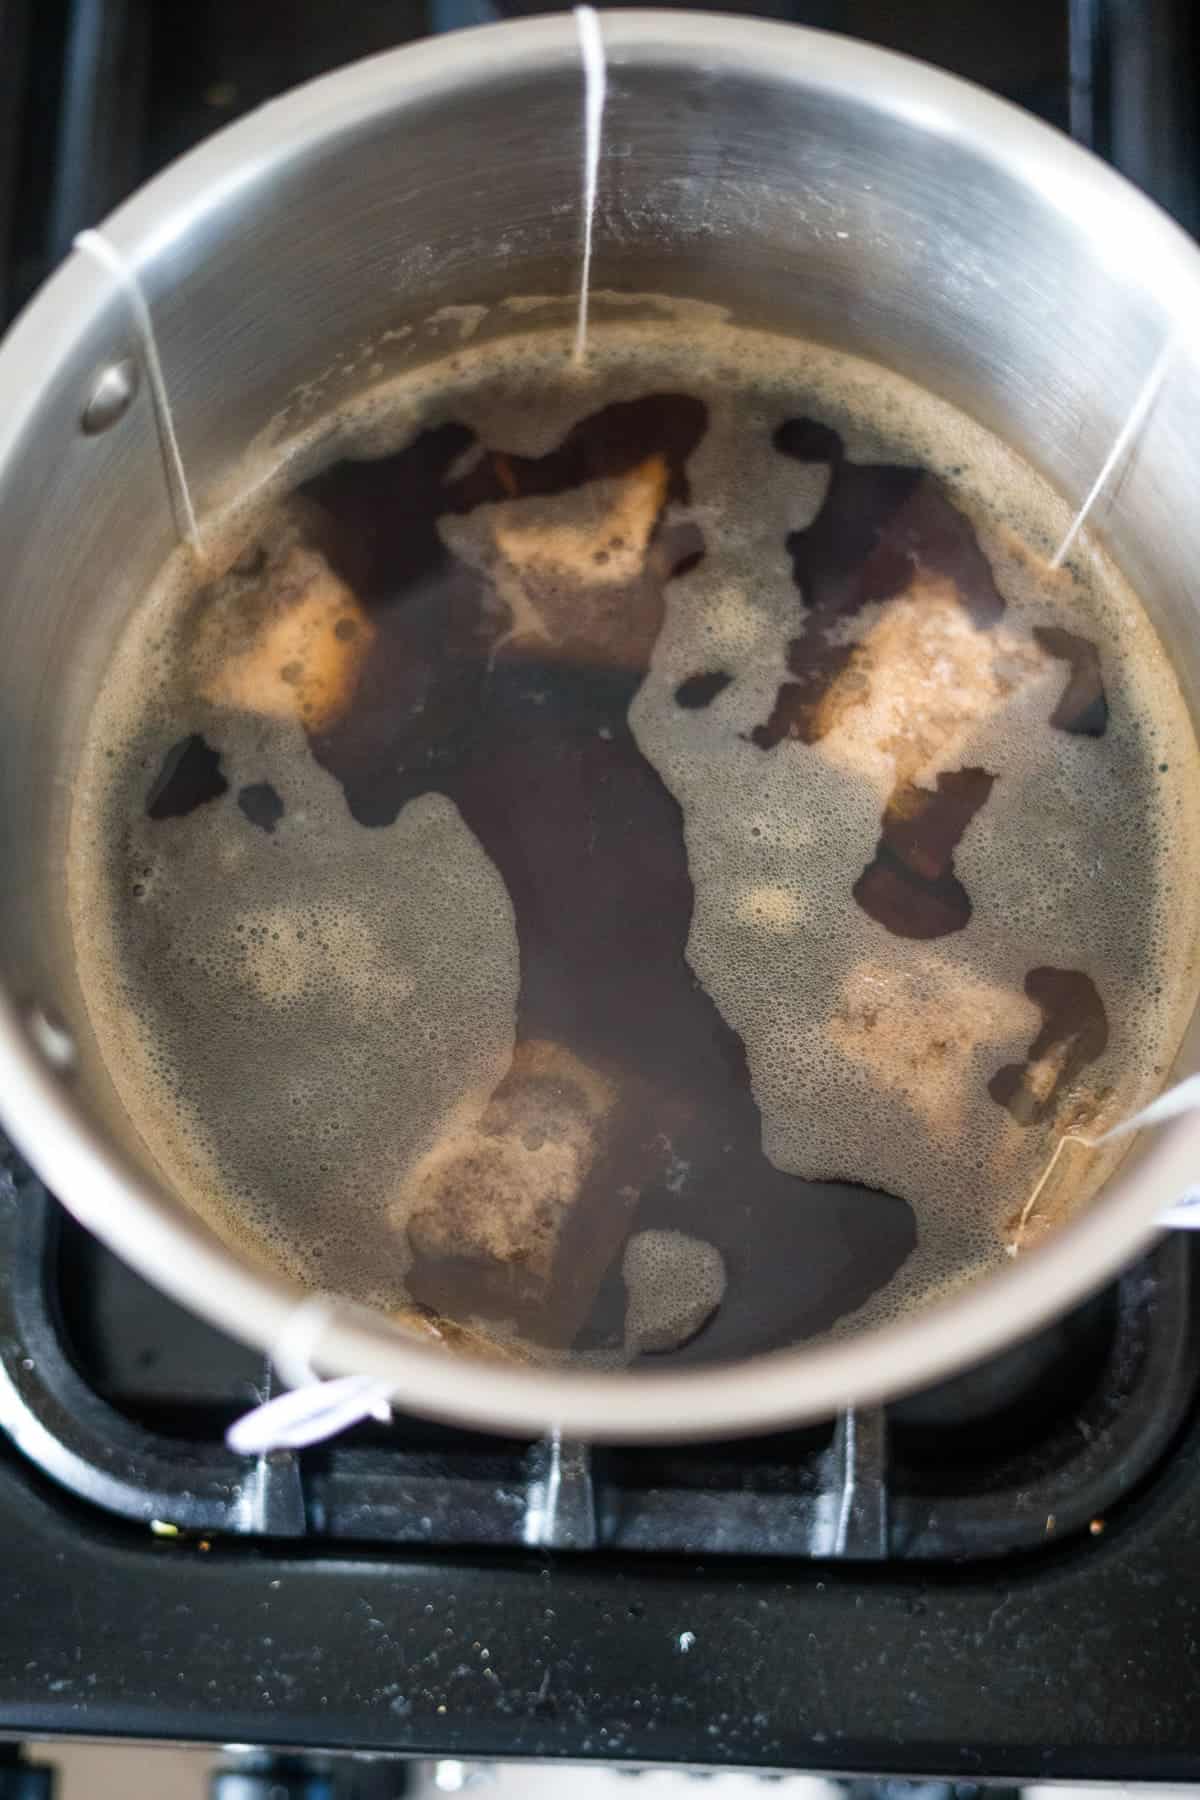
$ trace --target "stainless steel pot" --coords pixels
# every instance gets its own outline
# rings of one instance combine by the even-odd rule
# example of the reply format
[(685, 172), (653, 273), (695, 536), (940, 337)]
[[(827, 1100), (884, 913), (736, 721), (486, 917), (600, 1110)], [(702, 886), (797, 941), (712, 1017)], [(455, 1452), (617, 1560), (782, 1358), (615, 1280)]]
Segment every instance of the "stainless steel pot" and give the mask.
[[(882, 360), (968, 409), (1076, 498), (1087, 489), (1164, 339), (1179, 341), (1151, 432), (1103, 518), (1110, 546), (1150, 606), (1195, 713), (1200, 706), (1200, 508), (1194, 502), (1200, 405), (1200, 253), (1161, 213), (1104, 166), (1017, 110), (916, 63), (824, 34), (710, 15), (613, 12), (602, 21), (611, 72), (596, 242), (596, 285), (680, 294), (730, 305), (738, 319), (808, 334)], [(367, 377), (358, 348), (441, 307), (571, 290), (579, 243), (580, 71), (574, 24), (561, 17), (454, 35), (364, 63), (264, 107), (171, 168), (108, 220), (104, 232), (138, 276), (152, 311), (184, 465), (202, 522), (223, 497), (230, 466), (315, 373), (330, 406)], [(177, 539), (148, 381), (129, 397), (111, 365), (141, 357), (127, 293), (78, 253), (49, 282), (0, 349), (0, 969), (0, 1109), (7, 1129), (74, 1213), (147, 1277), (230, 1331), (268, 1348), (301, 1297), (287, 1282), (245, 1264), (160, 1187), (110, 1088), (84, 1021), (64, 904), (64, 841), (75, 761), (92, 694), (118, 632)], [(337, 1306), (319, 1337), (319, 1365), (386, 1377), (405, 1406), (484, 1426), (638, 1440), (757, 1430), (897, 1393), (997, 1349), (1088, 1292), (1148, 1241), (1158, 1212), (1200, 1173), (1200, 1118), (1181, 1118), (1140, 1144), (1093, 1206), (1052, 1241), (959, 1298), (882, 1330), (714, 1370), (601, 1376), (465, 1363), (403, 1338), (382, 1319)], [(418, 333), (388, 340), (414, 358), (430, 347)], [(1175, 1072), (1200, 1067), (1195, 1025)]]

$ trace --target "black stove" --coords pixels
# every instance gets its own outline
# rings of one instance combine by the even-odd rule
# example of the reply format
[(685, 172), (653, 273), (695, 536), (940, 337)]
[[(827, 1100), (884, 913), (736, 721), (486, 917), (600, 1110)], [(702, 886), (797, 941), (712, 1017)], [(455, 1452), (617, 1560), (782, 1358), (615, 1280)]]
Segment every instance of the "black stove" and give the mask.
[[(409, 1419), (360, 1429), (326, 1448), (247, 1462), (223, 1448), (225, 1426), (267, 1391), (263, 1359), (178, 1310), (87, 1237), (0, 1142), (0, 1738), (77, 1734), (465, 1758), (550, 1757), (987, 1780), (1200, 1780), (1200, 1339), (1195, 1326), (1200, 1240), (1176, 1234), (1083, 1308), (1000, 1358), (903, 1403), (768, 1438), (651, 1450), (492, 1438)], [(188, 0), (0, 0), (8, 104), (0, 110), (0, 282), (10, 312), (72, 240), (137, 182), (230, 117), (325, 69), (408, 38), (533, 8), (484, 0)], [(975, 0), (787, 0), (753, 10), (852, 32), (946, 65), (1076, 131), (1196, 228), (1199, 143), (1189, 0), (1027, 0), (999, 10)], [(0, 1744), (0, 1792), (34, 1800), (28, 1772), (6, 1764)]]

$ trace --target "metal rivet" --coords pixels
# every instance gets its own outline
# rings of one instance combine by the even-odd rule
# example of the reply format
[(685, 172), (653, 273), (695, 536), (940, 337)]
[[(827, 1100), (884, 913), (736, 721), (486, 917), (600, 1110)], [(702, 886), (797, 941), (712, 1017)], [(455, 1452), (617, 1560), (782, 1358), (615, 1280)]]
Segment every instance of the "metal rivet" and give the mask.
[(27, 1012), (27, 1025), (34, 1044), (46, 1061), (54, 1068), (63, 1071), (70, 1069), (76, 1061), (76, 1045), (67, 1027), (52, 1009), (34, 1003)]
[(104, 366), (96, 377), (81, 414), (81, 427), (87, 435), (96, 435), (107, 430), (124, 416), (137, 392), (139, 376), (136, 362), (129, 357)]

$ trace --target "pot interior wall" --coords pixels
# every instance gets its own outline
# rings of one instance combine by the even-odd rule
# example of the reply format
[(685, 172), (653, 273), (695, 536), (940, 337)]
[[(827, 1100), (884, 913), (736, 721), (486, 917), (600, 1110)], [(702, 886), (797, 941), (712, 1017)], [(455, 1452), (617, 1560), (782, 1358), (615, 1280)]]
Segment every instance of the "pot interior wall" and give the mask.
[[(908, 84), (901, 61), (881, 58), (878, 85), (853, 89), (829, 75), (811, 41), (769, 75), (749, 54), (714, 58), (641, 36), (624, 45), (615, 26), (597, 225), (596, 286), (699, 298), (728, 307), (737, 320), (796, 331), (881, 360), (953, 400), (1005, 437), (1071, 497), (1086, 491), (1165, 336), (1186, 326), (1196, 287), (1180, 293), (1139, 245), (1140, 209), (1131, 203), (1129, 228), (1072, 176), (1060, 184), (1041, 144), (1032, 163), (1017, 141), (985, 144)], [(532, 24), (513, 36), (502, 59), (481, 36), (469, 66), (435, 47), (379, 60), (268, 109), (164, 177), (109, 222), (108, 234), (140, 272), (154, 317), (183, 458), (202, 523), (233, 495), (251, 449), (280, 441), (297, 422), (356, 393), (377, 361), (392, 371), (446, 347), (454, 328), (421, 325), (443, 305), (496, 307), (510, 295), (570, 294), (579, 245), (580, 77), (570, 36)], [(110, 276), (74, 257), (19, 327), (27, 389), (0, 468), (0, 671), (0, 951), (5, 979), (20, 999), (49, 1002), (71, 1022), (83, 1046), (81, 1091), (96, 1114), (129, 1143), (130, 1135), (90, 1043), (74, 978), (64, 903), (64, 840), (73, 771), (94, 688), (122, 625), (176, 541), (146, 381), (125, 419), (100, 438), (81, 433), (79, 413), (94, 370), (137, 347), (126, 300)], [(1200, 523), (1188, 453), (1200, 414), (1200, 368), (1183, 342), (1151, 427), (1104, 520), (1110, 545), (1157, 619), (1194, 709), (1200, 699), (1200, 651), (1191, 586), (1200, 558)], [(499, 310), (483, 329), (512, 329), (513, 314)]]

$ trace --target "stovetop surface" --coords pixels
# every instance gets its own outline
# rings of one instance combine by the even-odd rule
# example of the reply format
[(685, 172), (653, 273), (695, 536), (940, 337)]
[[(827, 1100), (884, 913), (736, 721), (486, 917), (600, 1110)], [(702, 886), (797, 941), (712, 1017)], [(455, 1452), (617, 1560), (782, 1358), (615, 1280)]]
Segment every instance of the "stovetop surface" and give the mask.
[(679, 1554), (937, 1563), (1006, 1558), (1080, 1535), (1153, 1472), (1178, 1435), (1200, 1385), (1200, 1344), (1193, 1330), (1191, 1249), (1181, 1235), (1167, 1241), (1111, 1288), (1048, 1329), (940, 1386), (884, 1408), (857, 1409), (819, 1426), (705, 1445), (621, 1448), (500, 1438), (403, 1416), (388, 1427), (365, 1426), (323, 1447), (253, 1462), (224, 1448), (226, 1426), (267, 1393), (271, 1377), (262, 1357), (180, 1311), (77, 1228), (32, 1179), (16, 1171), (0, 1189), (0, 1264), (9, 1274), (0, 1292), (0, 1421), (29, 1459), (77, 1498), (152, 1528), (159, 1537), (299, 1538), (338, 1548), (370, 1544)]
[[(1191, 1298), (1200, 1246), (1177, 1237), (1052, 1331), (928, 1396), (769, 1439), (653, 1452), (497, 1440), (405, 1419), (314, 1452), (247, 1465), (222, 1448), (223, 1427), (264, 1390), (263, 1361), (163, 1300), (76, 1228), (10, 1154), (0, 1154), (0, 1670), (0, 1735), (105, 1734), (473, 1757), (552, 1755), (960, 1777), (1196, 1780), (1200, 1775), (1200, 1367)], [(0, 26), (10, 104), (0, 117), (0, 284), (11, 311), (71, 241), (147, 174), (225, 121), (296, 82), (409, 37), (541, 6), (538, 0), (342, 0), (192, 0), (6, 0)], [(954, 0), (780, 0), (755, 10), (858, 34), (943, 64), (1077, 131), (1195, 225), (1195, 112), (1187, 0), (1025, 0), (1001, 10)]]
[(261, 1360), (173, 1308), (76, 1229), (11, 1156), (0, 1178), (0, 1415), (12, 1438), (0, 1441), (0, 1735), (119, 1735), (475, 1757), (564, 1755), (626, 1761), (1024, 1778), (1193, 1779), (1200, 1768), (1196, 1647), (1200, 1639), (1200, 1433), (1192, 1294), (1200, 1248), (1179, 1234), (1069, 1320), (1009, 1356), (891, 1410), (743, 1444), (594, 1455), (564, 1446), (559, 1511), (547, 1506), (547, 1449), (404, 1421), (302, 1456), (239, 1462), (221, 1448), (222, 1426), (262, 1388)]

